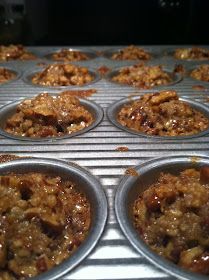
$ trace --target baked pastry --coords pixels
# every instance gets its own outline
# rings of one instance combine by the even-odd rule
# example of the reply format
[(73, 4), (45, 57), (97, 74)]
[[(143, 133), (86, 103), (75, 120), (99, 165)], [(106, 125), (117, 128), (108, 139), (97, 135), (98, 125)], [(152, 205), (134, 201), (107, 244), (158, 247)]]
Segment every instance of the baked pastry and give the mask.
[(66, 94), (61, 94), (55, 97), (52, 96), (47, 93), (43, 93), (31, 99), (27, 99), (23, 101), (18, 105), (15, 113), (7, 119), (4, 130), (7, 132), (16, 136), (31, 137), (58, 137), (70, 134), (79, 131), (92, 124), (94, 119), (91, 113), (82, 105), (77, 97)]
[(118, 72), (117, 74), (112, 77), (112, 81), (123, 84), (129, 85), (140, 88), (146, 89), (151, 88), (155, 86), (160, 86), (168, 84), (172, 82), (172, 78), (170, 74), (167, 72), (163, 70), (162, 66), (158, 65), (154, 66), (150, 66), (142, 64), (137, 64), (135, 65), (121, 68)]
[(8, 46), (0, 45), (0, 61), (18, 60), (33, 60), (37, 58), (35, 55), (28, 51), (26, 49), (23, 45), (14, 45), (12, 44)]
[(142, 48), (136, 47), (138, 46), (131, 45), (127, 47), (119, 50), (118, 52), (113, 53), (113, 56), (112, 54), (111, 59), (116, 60), (147, 60), (151, 59), (151, 54), (147, 51)]
[(31, 79), (32, 83), (44, 86), (70, 86), (74, 85), (81, 86), (86, 84), (92, 81), (94, 78), (93, 76), (86, 67), (82, 67), (71, 64), (52, 64), (47, 66), (44, 70), (33, 75)]
[(193, 135), (205, 130), (209, 127), (209, 120), (203, 113), (198, 111), (185, 102), (180, 100), (176, 92), (171, 90), (169, 91), (164, 91), (146, 94), (145, 94), (138, 99), (130, 102), (121, 107), (117, 115), (117, 121), (123, 126), (135, 131), (141, 132), (149, 135), (158, 136), (178, 136)]
[(209, 49), (202, 48), (198, 47), (194, 47), (192, 48), (179, 48), (175, 50), (174, 55), (175, 58), (185, 60), (208, 60), (209, 58)]
[(176, 175), (164, 172), (159, 175), (155, 182), (150, 185), (146, 190), (139, 194), (133, 205), (132, 210), (134, 226), (138, 234), (144, 241), (154, 252), (180, 266), (193, 272), (209, 275), (209, 268), (208, 264), (209, 254), (208, 250), (209, 230), (208, 218), (209, 202), (209, 166), (203, 166), (199, 170), (193, 169), (186, 169)]

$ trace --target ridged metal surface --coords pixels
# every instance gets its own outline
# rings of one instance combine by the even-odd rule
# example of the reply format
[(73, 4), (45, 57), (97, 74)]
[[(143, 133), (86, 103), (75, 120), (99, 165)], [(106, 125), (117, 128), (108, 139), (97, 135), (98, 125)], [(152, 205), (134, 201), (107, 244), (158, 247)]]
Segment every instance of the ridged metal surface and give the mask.
[[(106, 230), (96, 248), (87, 259), (83, 261), (80, 265), (69, 274), (61, 279), (132, 279), (141, 279), (145, 280), (150, 279), (176, 279), (155, 267), (133, 249), (122, 233), (116, 221), (113, 206), (114, 198), (114, 194), (118, 184), (126, 169), (133, 166), (155, 157), (174, 155), (209, 155), (209, 135), (197, 138), (181, 140), (159, 140), (151, 138), (142, 137), (125, 132), (114, 126), (108, 121), (105, 113), (103, 121), (95, 128), (82, 135), (73, 138), (58, 140), (50, 142), (38, 142), (40, 143), (20, 141), (0, 137), (0, 153), (10, 153), (22, 156), (27, 156), (63, 159), (61, 160), (74, 162), (89, 169), (91, 173), (98, 177), (108, 197), (109, 207), (109, 215)], [(89, 99), (94, 101), (101, 105), (104, 110), (115, 101), (135, 93), (142, 94), (148, 91), (110, 83), (103, 78), (96, 83), (85, 87), (74, 87), (71, 89), (82, 89), (93, 88), (97, 90), (96, 94), (92, 95)], [(23, 97), (32, 97), (40, 92), (47, 91), (47, 87), (39, 88), (26, 84), (21, 78), (19, 80), (9, 83), (0, 86), (0, 106)], [(209, 84), (193, 80), (187, 77), (180, 82), (167, 88), (177, 90), (179, 95), (183, 97), (191, 98), (209, 105)], [(31, 47), (29, 48), (44, 58), (38, 61), (28, 62), (13, 62), (1, 63), (0, 66), (8, 66), (23, 72), (31, 70), (40, 61), (51, 63), (43, 57), (44, 55), (60, 48), (44, 47)], [(172, 47), (170, 46), (158, 46), (150, 48), (155, 52), (161, 54), (147, 64), (162, 64), (172, 69), (175, 64), (183, 64), (188, 69), (200, 64), (199, 62), (186, 62), (175, 60), (171, 57), (167, 56), (163, 56), (164, 51)], [(102, 56), (92, 60), (75, 63), (77, 64), (90, 67), (96, 69), (103, 65), (112, 68), (133, 64), (133, 61), (124, 62), (120, 61), (112, 61)], [(192, 89), (192, 85), (204, 85), (208, 91), (199, 91)], [(98, 51), (109, 49), (109, 47), (87, 47), (91, 49)], [(117, 151), (116, 149), (122, 146), (128, 147), (128, 151), (124, 152)], [(49, 92), (57, 92), (59, 91), (50, 89)]]

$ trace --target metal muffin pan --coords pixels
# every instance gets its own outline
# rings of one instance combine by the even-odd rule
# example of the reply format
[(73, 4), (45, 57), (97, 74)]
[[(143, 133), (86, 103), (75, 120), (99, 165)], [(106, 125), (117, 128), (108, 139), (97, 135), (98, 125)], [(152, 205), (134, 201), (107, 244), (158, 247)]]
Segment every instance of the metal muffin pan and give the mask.
[(10, 71), (17, 76), (14, 76), (16, 77), (3, 83), (0, 83), (0, 87), (6, 84), (11, 83), (15, 81), (16, 81), (21, 78), (22, 72), (15, 69), (15, 68), (4, 66), (6, 65), (0, 65), (0, 68), (4, 68)]
[(158, 57), (159, 54), (155, 52), (149, 48), (145, 47), (146, 48), (142, 47), (138, 47), (141, 48), (146, 51), (151, 55), (151, 58), (146, 60), (142, 59), (128, 59), (122, 60), (124, 59), (118, 59), (116, 60), (112, 59), (112, 55), (120, 52), (123, 48), (114, 48), (108, 49), (103, 52), (102, 51), (102, 56), (104, 56), (104, 57), (114, 61), (144, 61), (144, 62), (152, 60)]
[[(52, 58), (51, 56), (56, 53), (59, 53), (61, 50), (66, 49), (70, 51), (80, 52), (88, 56), (88, 59), (84, 60), (75, 60), (73, 61), (72, 59), (72, 62), (87, 61), (93, 59), (94, 59), (98, 56), (96, 52), (92, 50), (83, 50), (79, 48), (71, 48), (63, 47), (65, 48), (61, 48), (49, 53), (45, 54), (44, 57), (45, 58), (52, 61), (57, 61), (61, 62), (63, 60), (57, 60)], [(64, 60), (65, 62), (67, 61), (65, 60)], [(69, 62), (71, 62), (70, 60)]]
[(55, 137), (35, 138), (20, 136), (13, 135), (5, 131), (4, 129), (6, 122), (7, 119), (13, 115), (16, 111), (17, 107), (24, 99), (19, 99), (21, 100), (11, 102), (1, 107), (0, 108), (0, 135), (16, 140), (33, 141), (39, 141), (37, 142), (46, 141), (54, 141), (63, 139), (67, 138), (71, 138), (85, 133), (97, 126), (102, 120), (103, 116), (103, 110), (99, 105), (94, 102), (87, 99), (85, 99), (79, 98), (80, 102), (80, 104), (84, 106), (92, 115), (94, 119), (93, 123), (87, 127), (81, 130), (64, 135), (65, 136)]
[(59, 265), (40, 275), (32, 278), (34, 280), (52, 280), (57, 279), (71, 270), (87, 257), (87, 256), (93, 249), (96, 245), (104, 229), (107, 217), (107, 202), (105, 194), (99, 181), (91, 174), (86, 170), (72, 163), (67, 163), (57, 160), (38, 158), (24, 158), (0, 164), (0, 175), (7, 174), (11, 172), (17, 173), (38, 172), (59, 176), (65, 179), (69, 179), (75, 182), (78, 187), (78, 189), (86, 195), (91, 205), (91, 223), (89, 233), (85, 240), (75, 252), (67, 259)]
[[(168, 73), (171, 78), (172, 78), (172, 82), (169, 83), (165, 85), (155, 86), (151, 88), (156, 89), (164, 88), (168, 86), (172, 86), (180, 82), (183, 78), (183, 76), (179, 73), (175, 73), (165, 67), (164, 69), (166, 73)], [(126, 65), (128, 66), (119, 67), (114, 69), (106, 74), (105, 77), (109, 82), (122, 86), (128, 86), (133, 87), (135, 86), (131, 85), (125, 84), (114, 81), (111, 79), (115, 76), (118, 75), (120, 70), (127, 67), (134, 66), (132, 65)], [(140, 89), (139, 87), (134, 87), (136, 88)]]
[[(109, 216), (104, 233), (92, 252), (75, 268), (59, 278), (63, 280), (148, 280), (176, 280), (177, 278), (160, 269), (133, 248), (121, 230), (116, 218), (114, 210), (114, 202), (115, 192), (120, 181), (126, 170), (133, 166), (145, 163), (149, 160), (157, 157), (179, 155), (192, 155), (195, 159), (197, 155), (209, 155), (209, 135), (179, 141), (175, 139), (163, 140), (150, 137), (145, 137), (128, 133), (111, 124), (107, 118), (106, 109), (119, 99), (136, 94), (145, 94), (147, 90), (124, 86), (108, 82), (106, 79), (100, 79), (98, 82), (86, 87), (70, 88), (72, 90), (84, 90), (92, 88), (98, 91), (88, 98), (101, 106), (105, 112), (103, 120), (98, 126), (88, 132), (75, 137), (52, 141), (42, 141), (37, 142), (16, 140), (0, 135), (0, 144), (1, 154), (13, 154), (21, 156), (52, 158), (60, 159), (64, 162), (73, 162), (90, 170), (92, 174), (97, 176), (108, 199)], [(21, 98), (30, 98), (42, 91), (49, 91), (53, 94), (58, 92), (58, 89), (39, 88), (20, 79), (0, 87), (0, 107), (10, 102), (19, 100)], [(198, 83), (186, 78), (169, 88), (177, 91), (179, 96), (193, 100), (197, 100), (209, 107), (207, 92), (192, 89), (193, 85)], [(117, 68), (124, 62), (110, 60), (101, 56), (94, 59), (86, 61), (82, 64), (91, 69), (96, 69), (104, 65), (110, 68)], [(37, 61), (24, 62), (10, 61), (8, 65), (17, 70), (26, 73), (36, 66)], [(160, 56), (155, 58), (155, 64), (167, 65), (168, 69), (173, 69), (176, 61), (168, 57)], [(51, 53), (61, 47), (31, 47), (32, 51), (39, 53), (42, 58), (46, 53)], [(149, 46), (151, 52), (163, 54), (166, 49), (178, 46)], [(108, 46), (86, 47), (77, 46), (84, 51), (90, 48), (99, 53), (109, 48)], [(192, 62), (182, 62), (183, 65), (191, 67), (196, 64)], [(122, 151), (121, 147), (125, 147), (126, 151)], [(119, 49), (123, 46), (115, 46)], [(49, 61), (42, 59), (45, 63)], [(155, 88), (151, 91), (159, 90)]]
[[(161, 140), (165, 139), (176, 140), (182, 140), (196, 137), (200, 137), (204, 135), (209, 134), (209, 128), (196, 134), (183, 136), (165, 136), (149, 135), (145, 133), (136, 131), (120, 124), (117, 119), (117, 116), (119, 112), (123, 106), (131, 103), (131, 102), (136, 100), (140, 98), (140, 96), (132, 96), (134, 97), (130, 97), (124, 98), (112, 104), (107, 110), (107, 116), (110, 122), (114, 125), (123, 130), (136, 135), (141, 136), (155, 138)], [(193, 108), (201, 112), (202, 113), (209, 119), (209, 108), (203, 104), (199, 102), (186, 98), (179, 98), (179, 100), (180, 100), (187, 103)]]
[(158, 158), (148, 161), (143, 164), (139, 165), (133, 168), (140, 174), (137, 176), (124, 176), (121, 181), (118, 187), (115, 198), (115, 209), (117, 218), (121, 228), (126, 237), (135, 249), (144, 256), (151, 262), (162, 269), (180, 279), (195, 280), (197, 279), (202, 280), (208, 279), (208, 276), (203, 276), (199, 274), (193, 273), (178, 266), (154, 253), (144, 241), (140, 237), (133, 225), (133, 219), (131, 213), (134, 202), (138, 195), (148, 188), (152, 184), (157, 180), (161, 172), (172, 173), (170, 174), (178, 175), (182, 171), (188, 168), (194, 168), (198, 169), (202, 166), (209, 165), (209, 157), (199, 156), (195, 159), (193, 157), (183, 156), (175, 156), (171, 157)]
[[(38, 67), (34, 67), (34, 69), (29, 70), (24, 73), (23, 76), (23, 80), (25, 83), (35, 87), (38, 87), (54, 89), (64, 89), (69, 88), (82, 87), (82, 88), (86, 86), (91, 85), (99, 81), (101, 78), (100, 76), (95, 70), (88, 68), (89, 72), (94, 78), (91, 82), (87, 83), (86, 83), (83, 85), (77, 85), (59, 86), (48, 86), (36, 84), (32, 83), (31, 79), (35, 74), (40, 72), (44, 70), (47, 66), (52, 65), (50, 64), (46, 65), (43, 66), (45, 67), (40, 66)], [(59, 62), (59, 63), (55, 63), (57, 64), (64, 64)], [(63, 63), (66, 64), (68, 63)], [(69, 64), (71, 64), (70, 62)]]

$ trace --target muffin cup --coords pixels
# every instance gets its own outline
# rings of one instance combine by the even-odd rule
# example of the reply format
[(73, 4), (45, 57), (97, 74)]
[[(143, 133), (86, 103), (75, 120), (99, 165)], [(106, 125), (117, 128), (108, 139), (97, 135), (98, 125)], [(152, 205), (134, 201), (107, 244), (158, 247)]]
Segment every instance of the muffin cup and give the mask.
[[(52, 58), (51, 56), (56, 53), (59, 53), (61, 50), (66, 49), (70, 51), (75, 51), (80, 52), (88, 56), (90, 58), (83, 60), (72, 60), (72, 62), (87, 61), (92, 60), (90, 59), (94, 59), (98, 57), (97, 53), (92, 50), (85, 50), (77, 48), (60, 48), (60, 49), (53, 51), (50, 52), (45, 55), (44, 54), (44, 58), (48, 59), (52, 61), (57, 61), (61, 62), (62, 60), (57, 60)], [(64, 59), (63, 61), (66, 62)], [(69, 62), (71, 62), (70, 60)]]
[(114, 61), (119, 61), (117, 62), (122, 61), (149, 61), (158, 57), (157, 53), (154, 53), (154, 52), (149, 49), (151, 48), (143, 47), (139, 47), (146, 51), (151, 55), (151, 58), (149, 59), (124, 59), (126, 60), (122, 59), (112, 59), (112, 55), (118, 53), (123, 49), (125, 48), (114, 48), (108, 49), (103, 52), (102, 51), (102, 56), (106, 58)]
[[(93, 84), (99, 81), (101, 78), (100, 76), (95, 70), (88, 68), (89, 73), (93, 76), (94, 79), (91, 82), (83, 84), (84, 85), (76, 85), (58, 86), (47, 86), (38, 84), (34, 84), (31, 80), (34, 75), (44, 70), (48, 65), (44, 65), (44, 67), (36, 67), (33, 69), (25, 72), (23, 76), (23, 81), (31, 86), (38, 87), (56, 89), (64, 89), (69, 88), (82, 87), (82, 88), (89, 85)], [(59, 64), (63, 64), (64, 63), (57, 63)], [(67, 64), (66, 61), (64, 64)]]
[(208, 279), (208, 276), (204, 276), (199, 274), (193, 273), (178, 266), (153, 252), (146, 244), (139, 235), (133, 225), (133, 220), (131, 212), (134, 202), (138, 195), (148, 188), (152, 184), (157, 180), (161, 172), (167, 172), (176, 175), (183, 170), (189, 168), (199, 168), (206, 165), (209, 166), (209, 157), (196, 155), (194, 156), (172, 156), (154, 159), (137, 166), (134, 168), (139, 175), (137, 176), (124, 176), (118, 186), (115, 198), (115, 210), (117, 219), (122, 230), (126, 237), (135, 249), (151, 262), (167, 272), (181, 279), (194, 280), (204, 280)]
[[(179, 136), (166, 136), (150, 135), (143, 132), (138, 132), (120, 124), (117, 119), (117, 116), (120, 110), (123, 106), (128, 104), (140, 98), (140, 96), (136, 96), (132, 97), (124, 98), (112, 104), (107, 110), (107, 116), (110, 122), (117, 127), (125, 131), (139, 136), (150, 137), (162, 140), (170, 139), (171, 140), (180, 140), (198, 137), (205, 135), (209, 133), (209, 128), (196, 134), (191, 135)], [(202, 113), (209, 119), (209, 108), (205, 105), (199, 102), (186, 98), (179, 98), (180, 101), (183, 101), (187, 103), (193, 108), (201, 112)]]
[[(166, 56), (173, 58), (173, 59), (183, 63), (184, 62), (207, 62), (209, 59), (209, 58), (201, 59), (183, 59), (174, 57), (175, 51), (178, 47), (174, 48), (170, 48), (163, 51), (165, 57)], [(190, 50), (193, 48), (189, 47), (182, 47), (184, 46), (180, 47), (179, 48), (183, 49), (181, 48), (185, 49), (183, 48)], [(204, 47), (203, 47), (205, 49), (209, 49)]]
[(91, 174), (86, 170), (72, 163), (66, 163), (62, 161), (49, 159), (37, 158), (24, 158), (0, 164), (0, 171), (1, 175), (11, 172), (20, 173), (18, 174), (29, 172), (39, 172), (53, 175), (54, 176), (60, 176), (65, 179), (69, 179), (75, 182), (79, 190), (84, 193), (90, 202), (91, 208), (91, 223), (89, 233), (86, 239), (74, 253), (67, 259), (57, 266), (44, 273), (32, 278), (34, 280), (53, 280), (59, 278), (66, 273), (70, 271), (82, 261), (92, 250), (96, 245), (104, 229), (107, 217), (107, 200), (101, 185), (99, 181)]
[(0, 135), (17, 140), (34, 141), (52, 141), (62, 139), (69, 138), (83, 134), (97, 126), (102, 120), (103, 118), (103, 110), (99, 105), (94, 102), (87, 99), (80, 99), (79, 97), (80, 104), (86, 108), (93, 116), (94, 120), (92, 124), (85, 128), (75, 132), (58, 137), (44, 137), (40, 138), (19, 136), (16, 136), (5, 131), (4, 132), (5, 123), (6, 125), (6, 120), (13, 115), (16, 111), (17, 106), (25, 99), (20, 99), (17, 101), (12, 102), (5, 105), (0, 108)]
[[(164, 85), (156, 86), (152, 87), (150, 87), (155, 89), (160, 88), (158, 89), (163, 88), (165, 87), (174, 85), (179, 82), (183, 79), (183, 76), (179, 73), (175, 73), (170, 70), (166, 69), (162, 69), (171, 77), (172, 81), (171, 82)], [(126, 65), (128, 66), (119, 67), (114, 69), (110, 72), (108, 72), (105, 76), (106, 80), (107, 80), (112, 83), (122, 86), (130, 86), (139, 89), (143, 89), (143, 88), (132, 86), (134, 85), (129, 85), (124, 83), (120, 83), (112, 80), (113, 77), (119, 74), (119, 72), (121, 69), (129, 67), (134, 65)]]
[(11, 83), (18, 80), (21, 76), (22, 75), (21, 71), (17, 71), (17, 70), (11, 67), (3, 66), (5, 65), (0, 65), (0, 68), (3, 68), (12, 72), (12, 73), (16, 75), (14, 78), (2, 83), (0, 83), (0, 86), (7, 85), (5, 84)]

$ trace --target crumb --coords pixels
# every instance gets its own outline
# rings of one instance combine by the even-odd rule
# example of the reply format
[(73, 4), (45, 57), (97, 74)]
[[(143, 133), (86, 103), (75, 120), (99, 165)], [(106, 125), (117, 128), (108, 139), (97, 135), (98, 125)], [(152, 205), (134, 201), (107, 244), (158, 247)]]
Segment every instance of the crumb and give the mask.
[(193, 84), (192, 89), (200, 91), (206, 91), (207, 90), (204, 86), (200, 85), (194, 85)]
[(125, 175), (134, 176), (139, 176), (139, 173), (133, 168), (129, 168), (125, 170)]
[(103, 51), (96, 51), (96, 53), (98, 56), (102, 56), (103, 55)]
[(4, 163), (7, 162), (21, 158), (25, 158), (27, 157), (22, 157), (14, 155), (6, 154), (2, 154), (4, 155), (0, 155), (0, 163)]
[(125, 152), (129, 150), (129, 148), (125, 146), (120, 146), (122, 147), (117, 147), (116, 150), (121, 152)]
[(108, 67), (104, 65), (98, 68), (98, 71), (101, 75), (105, 75), (109, 70), (110, 72), (110, 68), (108, 68)]
[(191, 162), (194, 164), (195, 164), (200, 161), (200, 157), (196, 156), (192, 156), (191, 158)]
[(186, 70), (184, 66), (181, 64), (176, 64), (174, 69), (174, 73), (178, 73), (184, 75), (186, 74)]

